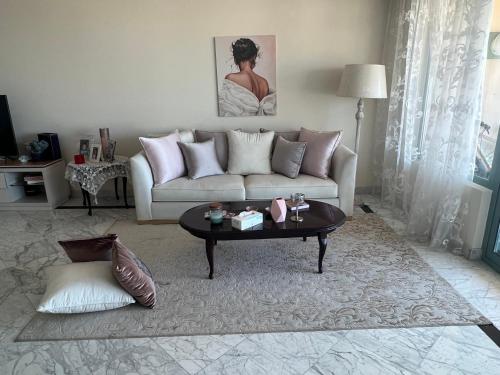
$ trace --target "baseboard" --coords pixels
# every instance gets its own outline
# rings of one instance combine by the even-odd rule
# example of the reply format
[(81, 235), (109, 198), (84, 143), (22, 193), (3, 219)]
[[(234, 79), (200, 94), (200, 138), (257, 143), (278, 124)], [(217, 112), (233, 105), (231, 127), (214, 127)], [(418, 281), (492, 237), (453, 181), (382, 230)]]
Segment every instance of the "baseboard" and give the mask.
[(155, 219), (153, 220), (137, 220), (137, 224), (140, 225), (152, 225), (171, 224), (178, 224), (178, 220), (168, 219)]
[(381, 193), (381, 187), (379, 186), (361, 186), (355, 188), (355, 194), (375, 194), (377, 195)]

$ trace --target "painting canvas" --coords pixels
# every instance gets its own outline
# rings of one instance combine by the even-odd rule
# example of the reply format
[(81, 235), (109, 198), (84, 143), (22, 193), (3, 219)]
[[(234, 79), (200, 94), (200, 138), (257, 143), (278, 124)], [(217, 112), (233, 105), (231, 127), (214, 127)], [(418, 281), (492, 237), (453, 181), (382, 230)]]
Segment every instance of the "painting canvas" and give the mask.
[(269, 116), (276, 115), (277, 100), (276, 85), (276, 41), (275, 36), (233, 36), (215, 37), (216, 66), (217, 70), (218, 106), (219, 116), (226, 117), (253, 116)]
[(500, 59), (500, 32), (492, 32), (489, 34), (488, 53), (488, 59)]

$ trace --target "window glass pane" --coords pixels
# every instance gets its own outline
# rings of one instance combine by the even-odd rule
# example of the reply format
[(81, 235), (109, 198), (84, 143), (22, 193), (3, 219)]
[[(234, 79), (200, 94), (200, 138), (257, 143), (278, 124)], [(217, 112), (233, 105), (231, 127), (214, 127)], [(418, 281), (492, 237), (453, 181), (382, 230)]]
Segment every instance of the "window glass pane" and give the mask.
[(499, 254), (500, 252), (500, 224), (498, 227), (497, 234), (496, 238), (495, 245), (493, 252), (497, 254)]
[[(486, 68), (483, 92), (483, 104), (482, 121), (479, 134), (477, 148), (475, 176), (485, 179), (489, 179), (491, 171), (500, 124), (500, 57), (495, 58), (490, 54), (486, 63)], [(497, 34), (500, 38), (500, 33), (490, 33), (490, 46)]]

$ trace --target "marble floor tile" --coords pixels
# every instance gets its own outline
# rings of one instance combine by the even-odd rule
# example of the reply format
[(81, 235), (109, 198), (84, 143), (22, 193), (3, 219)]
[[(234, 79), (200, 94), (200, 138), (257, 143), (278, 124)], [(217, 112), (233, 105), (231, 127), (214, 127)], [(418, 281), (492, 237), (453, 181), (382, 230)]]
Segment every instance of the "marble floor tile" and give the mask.
[(206, 367), (226, 353), (242, 341), (244, 337), (240, 335), (229, 335), (225, 336), (203, 336), (181, 337), (172, 337), (158, 338), (152, 339), (175, 360), (190, 374), (195, 374)]
[(407, 370), (400, 364), (395, 364), (372, 351), (365, 351), (358, 347), (347, 339), (339, 340), (339, 341), (330, 348), (327, 353), (317, 360), (305, 374), (308, 375), (325, 375), (329, 374), (334, 375), (368, 374), (373, 375), (378, 374), (382, 375), (403, 374), (412, 374), (413, 372)]
[(361, 330), (353, 330), (346, 333), (345, 338), (353, 348), (362, 353), (371, 353), (381, 358), (390, 363), (395, 367), (399, 366), (409, 371), (415, 371), (418, 367), (429, 351), (442, 334), (444, 327), (400, 329), (399, 330), (387, 329)]
[(15, 345), (0, 345), (0, 362), (3, 366), (1, 374), (152, 374), (171, 374), (188, 375), (161, 347), (149, 339), (129, 339), (127, 340), (92, 340), (31, 343), (19, 343)]
[(422, 362), (419, 369), (422, 373), (435, 374), (500, 374), (500, 351), (497, 345), (485, 335), (481, 335), (482, 331), (477, 326), (470, 326), (466, 327), (447, 327), (443, 330), (443, 334), (436, 342)]
[(315, 361), (327, 352), (332, 346), (332, 341), (336, 341), (344, 337), (341, 335), (333, 335), (329, 336), (320, 332), (293, 332), (289, 333), (263, 334), (256, 334), (248, 335), (247, 338), (268, 352), (271, 353), (292, 368), (300, 373), (307, 371)]
[(0, 306), (0, 343), (13, 342), (15, 338), (31, 319), (35, 313), (35, 308), (27, 297), (23, 294), (17, 291), (14, 291), (2, 299)]
[(245, 338), (241, 343), (199, 372), (199, 374), (210, 375), (226, 375), (241, 374), (264, 375), (273, 374), (280, 375), (291, 374), (295, 375), (301, 373), (289, 367), (277, 357), (271, 354), (255, 343)]

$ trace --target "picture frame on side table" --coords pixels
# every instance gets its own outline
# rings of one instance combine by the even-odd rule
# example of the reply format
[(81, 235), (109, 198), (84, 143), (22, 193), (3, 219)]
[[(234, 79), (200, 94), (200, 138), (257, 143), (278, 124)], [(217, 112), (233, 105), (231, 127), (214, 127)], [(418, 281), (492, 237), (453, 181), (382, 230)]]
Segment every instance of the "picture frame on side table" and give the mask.
[(109, 162), (110, 161), (109, 148), (110, 139), (109, 134), (109, 128), (99, 128), (101, 147), (102, 145), (102, 160), (105, 161)]
[(90, 153), (89, 162), (91, 162), (95, 163), (99, 162), (101, 158), (101, 154), (102, 146), (99, 144), (92, 144), (90, 147)]
[(80, 141), (79, 154), (84, 156), (86, 161), (90, 159), (90, 140), (88, 139), (80, 139)]
[(113, 162), (114, 161), (115, 155), (116, 145), (117, 141), (115, 140), (110, 139), (108, 144), (109, 162)]

